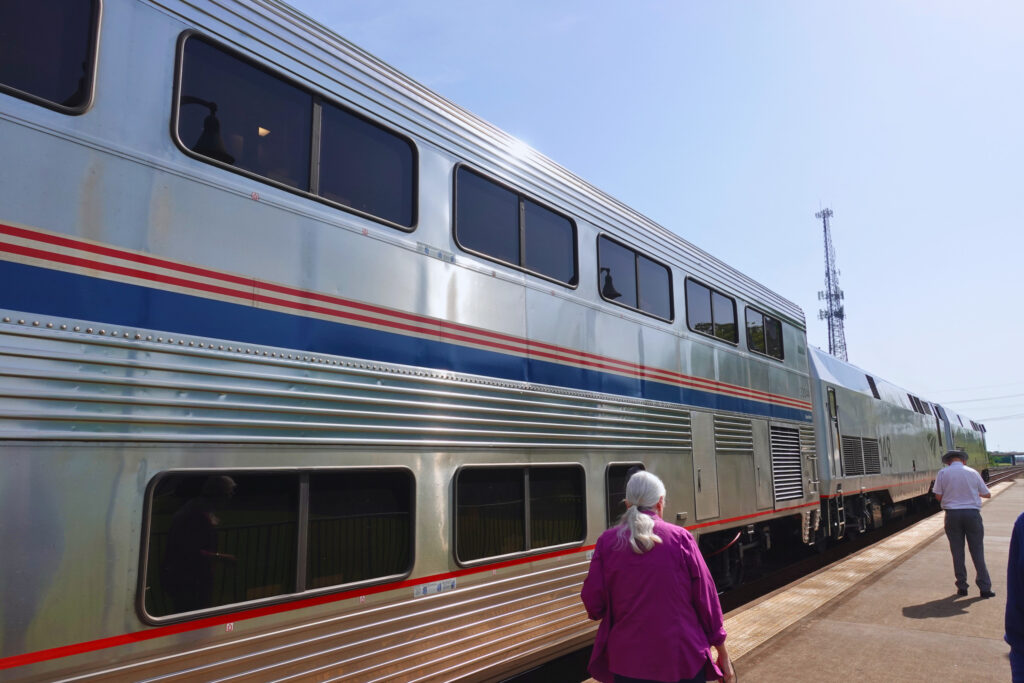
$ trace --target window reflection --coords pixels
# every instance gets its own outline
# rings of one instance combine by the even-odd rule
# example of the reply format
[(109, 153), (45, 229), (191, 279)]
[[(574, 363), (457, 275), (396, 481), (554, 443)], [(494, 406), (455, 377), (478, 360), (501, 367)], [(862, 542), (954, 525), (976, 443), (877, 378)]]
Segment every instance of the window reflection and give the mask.
[(406, 573), (412, 563), (412, 476), (406, 471), (344, 471), (331, 473), (314, 473), (310, 477), (309, 522), (307, 564), (307, 587), (312, 588), (349, 583)]
[(39, 0), (28, 2), (9, 0), (0, 3), (0, 87), (10, 88), (61, 107), (80, 108), (87, 104), (91, 87), (98, 5), (97, 1)]
[(457, 528), (456, 551), (460, 560), (467, 561), (492, 556), (497, 556), (526, 550), (525, 537), (525, 506), (523, 472), (521, 468), (481, 468), (460, 470), (457, 485)]
[(686, 280), (687, 308), (687, 319), (689, 327), (695, 331), (712, 336), (714, 331), (712, 320), (711, 293), (709, 289), (693, 280)]
[(747, 308), (746, 315), (748, 349), (761, 353), (765, 353), (765, 341), (764, 316), (758, 312)]
[(714, 291), (712, 297), (712, 311), (714, 326), (714, 336), (721, 339), (734, 342), (738, 341), (735, 306), (732, 299)]
[(584, 538), (584, 485), (582, 468), (538, 467), (529, 469), (530, 495), (530, 548), (538, 548), (579, 541)]
[(146, 601), (147, 612), (155, 616), (187, 612), (294, 592), (297, 530), (297, 477), (293, 475), (191, 474), (167, 475), (161, 479), (152, 495)]
[(628, 306), (637, 309), (636, 275), (636, 259), (635, 252), (617, 243), (603, 237), (599, 241), (598, 255), (599, 263), (599, 284), (602, 297), (608, 300)]

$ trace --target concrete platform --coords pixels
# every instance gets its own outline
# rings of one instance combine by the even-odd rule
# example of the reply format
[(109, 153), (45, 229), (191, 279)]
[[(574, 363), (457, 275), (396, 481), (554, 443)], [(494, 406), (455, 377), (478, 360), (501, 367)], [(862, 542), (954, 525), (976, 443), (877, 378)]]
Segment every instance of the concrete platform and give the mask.
[[(935, 515), (866, 550), (726, 616), (727, 639), (742, 683), (798, 682), (840, 678), (867, 681), (1009, 681), (1008, 646), (1002, 641), (1008, 546), (1013, 523), (1024, 508), (1024, 482), (993, 486), (993, 498), (984, 505), (985, 553), (996, 597), (982, 600), (975, 586), (967, 597), (956, 597), (951, 557), (942, 526), (943, 514)], [(974, 572), (968, 555), (968, 578), (973, 581)]]

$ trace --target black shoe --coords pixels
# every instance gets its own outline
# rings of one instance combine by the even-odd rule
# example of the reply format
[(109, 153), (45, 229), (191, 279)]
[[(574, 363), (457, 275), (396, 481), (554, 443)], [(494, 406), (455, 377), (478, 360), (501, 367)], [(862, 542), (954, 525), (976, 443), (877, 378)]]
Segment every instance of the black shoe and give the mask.
[(995, 597), (995, 593), (992, 591), (981, 591), (980, 596), (981, 594), (981, 598), (985, 599)]
[(957, 591), (957, 595), (960, 596), (967, 596), (968, 594), (968, 589), (958, 589)]

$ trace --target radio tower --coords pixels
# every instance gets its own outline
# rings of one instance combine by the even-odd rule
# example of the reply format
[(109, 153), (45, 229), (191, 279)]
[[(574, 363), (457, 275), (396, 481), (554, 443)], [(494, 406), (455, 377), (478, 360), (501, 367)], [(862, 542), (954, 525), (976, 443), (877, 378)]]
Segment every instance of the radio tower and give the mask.
[(819, 300), (826, 302), (826, 308), (819, 310), (819, 319), (827, 320), (829, 336), (829, 353), (843, 361), (847, 361), (847, 353), (844, 329), (845, 310), (842, 303), (844, 296), (838, 285), (838, 271), (835, 261), (835, 252), (832, 242), (829, 220), (833, 215), (833, 210), (826, 208), (815, 214), (815, 218), (822, 219), (825, 249), (826, 281), (826, 290), (818, 293)]

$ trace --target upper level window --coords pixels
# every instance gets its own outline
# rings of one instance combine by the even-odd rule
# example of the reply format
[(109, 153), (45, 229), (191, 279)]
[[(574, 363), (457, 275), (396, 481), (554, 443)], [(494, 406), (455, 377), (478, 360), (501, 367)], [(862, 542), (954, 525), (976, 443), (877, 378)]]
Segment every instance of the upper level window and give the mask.
[(667, 320), (673, 319), (671, 278), (669, 268), (607, 237), (601, 236), (598, 241), (599, 288), (602, 298), (649, 314)]
[(580, 542), (585, 538), (585, 497), (583, 468), (575, 466), (495, 467), (468, 467), (459, 471), (456, 478), (456, 530), (455, 549), (458, 560), (463, 562), (524, 552), (541, 548)]
[(735, 300), (688, 277), (686, 284), (687, 323), (690, 329), (734, 344), (738, 343), (738, 332), (736, 318)]
[(576, 226), (570, 219), (530, 199), (518, 192), (486, 178), (464, 166), (460, 166), (456, 172), (455, 199), (455, 238), (462, 248), (568, 285), (577, 284)]
[(148, 550), (142, 601), (146, 615), (160, 617), (199, 611), (314, 589), (396, 577), (408, 573), (412, 564), (412, 521), (413, 479), (407, 469), (359, 470), (355, 469), (281, 473), (251, 470), (171, 472), (158, 478), (148, 494), (149, 523), (146, 532)]
[(321, 196), (364, 213), (380, 217), (402, 226), (412, 226), (414, 219), (413, 201), (415, 190), (414, 151), (410, 142), (397, 136), (369, 121), (337, 106), (324, 104), (322, 108), (319, 190)]
[(32, 2), (10, 0), (0, 3), (0, 90), (67, 113), (82, 112), (89, 103), (92, 87), (98, 27), (99, 0), (32, 0)]
[(360, 116), (320, 98), (252, 62), (196, 36), (189, 36), (184, 42), (179, 85), (179, 103), (175, 114), (178, 141), (192, 153), (304, 193), (310, 193), (358, 212), (406, 228), (414, 224), (415, 174), (415, 151), (410, 141)]
[(777, 319), (750, 308), (746, 308), (746, 324), (748, 348), (753, 351), (781, 360), (784, 356), (782, 337), (782, 323)]

